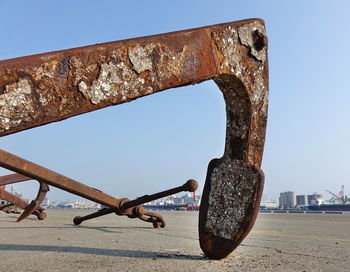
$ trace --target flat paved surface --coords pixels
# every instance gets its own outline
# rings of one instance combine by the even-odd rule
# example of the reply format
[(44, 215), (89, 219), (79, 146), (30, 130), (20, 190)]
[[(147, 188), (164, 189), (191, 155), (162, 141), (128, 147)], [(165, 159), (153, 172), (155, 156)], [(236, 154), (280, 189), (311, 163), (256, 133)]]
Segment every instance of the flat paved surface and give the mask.
[(260, 214), (252, 231), (239, 248), (226, 259), (219, 261), (209, 260), (202, 255), (197, 238), (198, 212), (161, 212), (167, 222), (166, 229), (155, 229), (150, 225), (137, 219), (131, 219), (110, 215), (88, 221), (77, 227), (72, 224), (73, 216), (88, 214), (82, 211), (49, 210), (47, 220), (37, 221), (34, 216), (19, 223), (15, 222), (17, 215), (0, 214), (0, 271), (110, 271), (253, 271), (350, 271), (350, 215), (292, 214)]

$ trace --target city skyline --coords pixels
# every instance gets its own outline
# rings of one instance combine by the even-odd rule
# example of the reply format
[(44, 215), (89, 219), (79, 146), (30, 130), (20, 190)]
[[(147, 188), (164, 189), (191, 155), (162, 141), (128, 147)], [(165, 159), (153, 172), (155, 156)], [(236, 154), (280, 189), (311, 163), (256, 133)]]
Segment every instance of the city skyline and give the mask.
[[(319, 195), (326, 200), (330, 200), (336, 195), (340, 193), (337, 191), (331, 192), (328, 190), (324, 190), (324, 192), (319, 191), (321, 192), (316, 191), (305, 193), (299, 193), (299, 191), (294, 192), (294, 191), (285, 190), (280, 192), (278, 197), (276, 198), (272, 198), (267, 194), (263, 193), (262, 200), (273, 201), (279, 201), (281, 194), (286, 193), (292, 192), (297, 196), (295, 197), (302, 196)], [(50, 194), (44, 198), (51, 200), (49, 201), (51, 202), (64, 202), (85, 201), (88, 203), (93, 203), (91, 200), (85, 199), (76, 195), (68, 193), (64, 195), (65, 199), (49, 199)], [(7, 186), (7, 190), (14, 194), (18, 195), (22, 198), (26, 200), (30, 200), (30, 197), (19, 190), (18, 189), (18, 185), (17, 184), (15, 185), (9, 185)], [(193, 193), (185, 192), (181, 192), (171, 196), (179, 197), (180, 198), (186, 196), (193, 195)], [(201, 191), (197, 189), (196, 194), (196, 198), (201, 198)], [(154, 201), (163, 201), (166, 197)], [(349, 195), (345, 191), (345, 196)]]

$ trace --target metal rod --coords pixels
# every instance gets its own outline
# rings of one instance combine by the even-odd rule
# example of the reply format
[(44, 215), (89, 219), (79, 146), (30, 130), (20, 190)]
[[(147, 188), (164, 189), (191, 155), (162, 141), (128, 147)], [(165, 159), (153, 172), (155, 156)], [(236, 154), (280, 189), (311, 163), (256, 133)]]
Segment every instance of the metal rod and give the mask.
[(77, 195), (101, 204), (111, 207), (118, 207), (120, 200), (83, 184), (79, 182), (64, 176), (41, 166), (26, 160), (0, 149), (0, 166), (10, 170), (32, 178), (36, 180), (39, 180), (53, 186)]
[(105, 215), (110, 214), (116, 211), (114, 210), (116, 209), (108, 208), (104, 208), (94, 213), (84, 216), (76, 216), (73, 220), (73, 221), (75, 225), (79, 225), (84, 221), (98, 217)]
[[(78, 216), (73, 219), (74, 225), (80, 225), (84, 221), (105, 215), (115, 212), (118, 210), (124, 211), (130, 208), (135, 207), (153, 200), (157, 199), (173, 194), (183, 191), (187, 191), (194, 192), (198, 187), (198, 183), (192, 179), (187, 181), (184, 185), (171, 189), (164, 191), (151, 195), (144, 196), (133, 201), (129, 201), (126, 199), (122, 199), (120, 203), (121, 207), (119, 209), (113, 208), (106, 208), (91, 214), (82, 217)], [(154, 214), (158, 217), (161, 218), (158, 214)], [(162, 222), (164, 221), (162, 218)], [(137, 208), (140, 209), (141, 207)]]
[(167, 190), (154, 194), (141, 197), (134, 200), (123, 203), (121, 207), (123, 209), (127, 209), (136, 206), (138, 206), (151, 201), (167, 196), (178, 193), (184, 191), (194, 192), (198, 187), (198, 183), (194, 180), (190, 178), (184, 185), (171, 189)]

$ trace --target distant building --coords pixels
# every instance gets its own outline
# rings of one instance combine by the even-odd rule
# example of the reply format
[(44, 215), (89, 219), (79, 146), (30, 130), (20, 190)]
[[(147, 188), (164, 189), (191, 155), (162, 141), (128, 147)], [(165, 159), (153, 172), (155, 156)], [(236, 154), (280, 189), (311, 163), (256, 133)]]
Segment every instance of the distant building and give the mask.
[(17, 187), (15, 186), (11, 186), (11, 194), (15, 195), (17, 192)]
[(296, 205), (299, 206), (306, 206), (308, 202), (307, 200), (307, 196), (305, 195), (296, 195)]
[(292, 208), (296, 206), (296, 197), (295, 192), (289, 191), (288, 192), (284, 192), (280, 193), (279, 202), (279, 207), (282, 208)]
[(19, 198), (23, 199), (23, 195), (21, 193), (17, 192), (17, 187), (15, 186), (11, 186), (11, 194), (18, 197)]
[(173, 199), (174, 203), (177, 204), (188, 203), (193, 202), (193, 193), (187, 193), (187, 194), (180, 196), (175, 196)]
[(199, 205), (200, 201), (200, 195), (196, 195), (194, 200), (194, 194), (192, 193), (187, 193), (184, 195), (171, 195), (165, 198), (160, 199), (146, 203), (144, 204), (149, 205), (171, 205), (190, 204)]

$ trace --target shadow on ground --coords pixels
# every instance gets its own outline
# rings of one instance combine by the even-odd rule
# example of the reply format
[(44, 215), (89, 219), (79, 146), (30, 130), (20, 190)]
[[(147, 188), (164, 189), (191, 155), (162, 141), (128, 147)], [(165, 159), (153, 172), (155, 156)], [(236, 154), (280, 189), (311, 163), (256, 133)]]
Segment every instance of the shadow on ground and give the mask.
[(96, 248), (80, 247), (58, 246), (31, 245), (1, 244), (0, 245), (0, 251), (28, 251), (51, 252), (78, 253), (95, 255), (123, 257), (152, 259), (156, 258), (190, 260), (207, 260), (207, 258), (203, 256), (195, 255), (190, 255), (179, 253), (156, 252), (146, 251), (121, 250), (119, 249), (108, 249)]
[[(134, 230), (140, 229), (153, 230), (154, 228), (150, 226), (151, 227), (125, 227), (105, 226), (96, 227), (88, 226), (76, 226), (72, 224), (66, 224), (63, 226), (45, 226), (41, 225), (33, 226), (28, 226), (20, 225), (20, 223), (19, 222), (18, 226), (0, 227), (0, 229), (71, 229), (78, 228), (96, 230), (104, 232), (113, 233), (123, 233), (122, 229), (123, 230), (125, 230), (136, 229)], [(12, 221), (4, 221), (3, 219), (3, 222), (14, 222)], [(119, 231), (114, 231), (116, 230), (121, 230)]]

